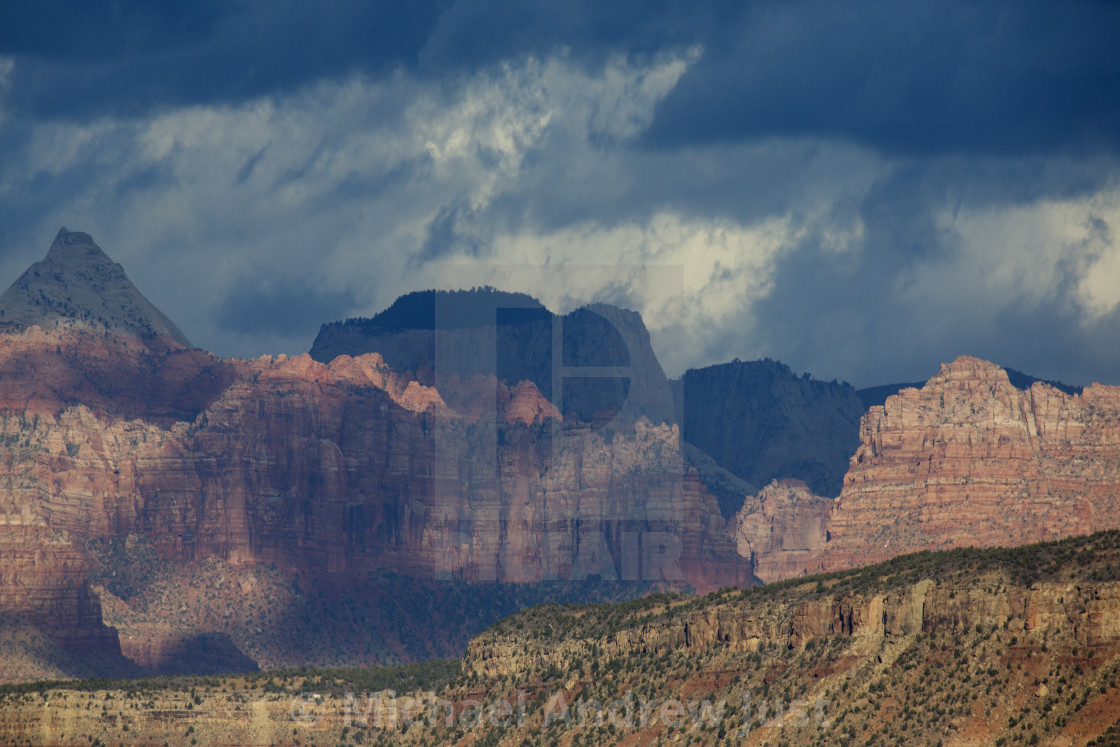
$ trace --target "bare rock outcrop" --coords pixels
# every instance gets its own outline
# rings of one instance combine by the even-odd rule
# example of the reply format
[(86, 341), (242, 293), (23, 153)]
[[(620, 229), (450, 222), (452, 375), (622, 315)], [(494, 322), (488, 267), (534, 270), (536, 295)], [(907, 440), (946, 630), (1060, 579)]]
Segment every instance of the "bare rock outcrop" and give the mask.
[(91, 590), (86, 578), (89, 564), (82, 548), (74, 546), (66, 532), (48, 527), (42, 517), (30, 516), (26, 522), (22, 517), (9, 514), (0, 520), (0, 546), (0, 614), (6, 619), (14, 619), (30, 623), (49, 636), (66, 651), (102, 661), (109, 666), (105, 674), (119, 672), (122, 663), (117, 631), (104, 625), (99, 597)]
[(796, 480), (774, 481), (755, 496), (748, 496), (736, 517), (735, 526), (737, 547), (740, 554), (751, 559), (754, 574), (761, 580), (767, 583), (797, 575), (818, 558), (826, 545), (828, 521), (834, 500), (811, 493), (806, 483)]
[[(608, 432), (560, 421), (558, 412), (529, 382), (514, 388), (494, 419), (475, 420), (448, 407), (437, 390), (389, 370), (377, 354), (319, 364), (307, 355), (224, 362), (232, 382), (190, 421), (171, 422), (123, 417), (110, 399), (97, 411), (82, 404), (30, 414), (23, 409), (0, 413), (0, 609), (50, 623), (62, 640), (116, 643), (116, 634), (101, 624), (97, 596), (88, 588), (85, 546), (90, 541), (142, 535), (166, 561), (180, 563), (216, 558), (237, 567), (267, 564), (306, 575), (337, 578), (382, 571), (431, 578), (523, 583), (590, 578), (691, 586), (703, 590), (749, 582), (749, 573), (712, 498), (680, 457), (677, 427), (638, 420), (631, 429)], [(142, 626), (129, 629), (125, 649), (149, 664), (171, 656), (181, 639)], [(38, 334), (47, 348), (74, 330), (32, 330), (0, 336), (0, 345), (26, 346)], [(181, 641), (207, 640), (205, 626)]]
[(472, 639), (463, 669), (482, 678), (520, 677), (530, 670), (567, 669), (573, 660), (658, 656), (681, 651), (697, 656), (712, 648), (754, 652), (764, 647), (803, 650), (810, 643), (839, 638), (860, 641), (865, 652), (877, 652), (881, 661), (891, 653), (891, 642), (921, 634), (946, 634), (963, 637), (973, 631), (1003, 630), (1023, 636), (1030, 645), (1059, 641), (1100, 650), (1120, 644), (1120, 631), (1114, 621), (1120, 617), (1120, 584), (1114, 581), (1071, 584), (1048, 582), (1022, 586), (995, 575), (955, 584), (926, 578), (891, 589), (833, 593), (826, 589), (813, 594), (779, 595), (761, 602), (729, 600), (701, 605), (699, 610), (675, 613), (673, 603), (644, 610), (644, 619), (620, 621), (612, 631), (556, 638), (529, 627), (523, 632), (502, 625)]
[[(437, 321), (436, 293), (408, 296), (390, 315), (386, 350), (317, 361), (308, 355), (226, 361), (192, 348), (173, 324), (148, 302), (88, 235), (61, 230), (44, 260), (34, 265), (0, 298), (0, 610), (46, 627), (61, 642), (118, 650), (117, 634), (102, 624), (100, 602), (88, 583), (90, 546), (139, 536), (168, 564), (189, 564), (215, 559), (236, 568), (266, 565), (303, 578), (343, 579), (380, 572), (471, 583), (599, 579), (710, 588), (749, 582), (750, 575), (714, 502), (682, 459), (668, 389), (639, 316), (605, 306), (556, 318), (529, 298), (506, 293), (503, 311), (491, 292), (452, 294), (452, 313)], [(119, 598), (111, 601), (116, 619), (127, 625), (126, 649), (148, 665), (174, 658), (177, 645), (193, 639), (224, 651), (222, 635), (240, 639), (236, 628), (212, 628), (205, 618), (166, 633)], [(607, 388), (580, 390), (589, 368), (626, 368)], [(560, 360), (554, 361), (552, 324), (562, 325)], [(561, 391), (574, 418), (549, 399)], [(386, 354), (417, 365), (389, 367)]]
[(992, 363), (963, 356), (946, 365), (921, 389), (906, 389), (869, 411), (861, 424), (861, 444), (854, 456), (827, 526), (830, 537), (820, 568), (833, 569), (866, 564), (911, 551), (966, 546), (1012, 546), (1120, 527), (1120, 387), (1093, 385), (1071, 395), (1040, 382), (1023, 391), (1012, 386), (1005, 371)]
[(907, 388), (867, 412), (860, 425), (861, 443), (851, 459), (841, 495), (834, 501), (788, 485), (772, 485), (747, 499), (736, 522), (739, 552), (751, 558), (757, 576), (766, 581), (866, 565), (911, 552), (970, 546), (1016, 546), (1120, 527), (1120, 387), (1096, 385), (1067, 393), (1038, 380), (1025, 389), (1017, 388), (998, 365), (963, 356), (946, 365), (921, 388)]
[(0, 330), (0, 410), (28, 415), (56, 415), (66, 408), (81, 405), (108, 417), (141, 418), (166, 425), (179, 421), (190, 421), (208, 407), (236, 378), (238, 364), (196, 349), (154, 350), (137, 338), (78, 325), (31, 326), (26, 328), (9, 326)]

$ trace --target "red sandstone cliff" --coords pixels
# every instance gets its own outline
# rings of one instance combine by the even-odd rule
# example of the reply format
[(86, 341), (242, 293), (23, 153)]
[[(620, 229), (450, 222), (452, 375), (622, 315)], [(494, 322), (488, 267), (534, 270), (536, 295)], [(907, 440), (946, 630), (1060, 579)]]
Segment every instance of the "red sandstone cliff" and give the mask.
[(813, 494), (805, 483), (795, 480), (773, 481), (755, 496), (748, 496), (734, 523), (738, 550), (744, 557), (750, 558), (754, 575), (766, 583), (798, 575), (817, 562), (826, 544), (828, 522), (834, 500)]
[[(473, 582), (609, 579), (687, 583), (701, 589), (746, 582), (749, 576), (714, 502), (680, 459), (677, 428), (638, 421), (631, 431), (609, 434), (559, 420), (557, 410), (529, 383), (498, 389), (475, 386), (489, 395), (473, 417), (451, 409), (436, 390), (390, 371), (376, 353), (322, 364), (306, 356), (214, 362), (228, 384), (218, 395), (202, 387), (197, 402), (209, 402), (190, 422), (133, 416), (145, 397), (167, 382), (143, 381), (117, 397), (91, 397), (93, 408), (39, 395), (29, 409), (24, 389), (57, 380), (51, 372), (34, 382), (12, 375), (0, 381), (0, 484), (0, 608), (46, 622), (68, 640), (113, 633), (100, 625), (99, 607), (86, 582), (85, 542), (137, 535), (145, 537), (167, 561), (186, 562), (215, 557), (236, 565), (268, 563), (296, 572), (336, 576), (385, 570), (428, 578), (451, 577)], [(81, 329), (33, 329), (0, 336), (0, 359), (58, 359), (62, 347), (112, 352), (113, 337), (92, 339)], [(148, 356), (129, 338), (120, 340), (122, 360)], [(168, 369), (169, 356), (152, 355), (156, 376)]]
[(821, 500), (772, 486), (747, 502), (738, 520), (741, 552), (754, 552), (766, 580), (864, 565), (918, 550), (973, 546), (1014, 546), (1120, 527), (1120, 387), (1093, 385), (1079, 394), (1068, 394), (1040, 382), (1023, 391), (1013, 386), (1002, 368), (975, 358), (962, 357), (946, 365), (921, 389), (905, 389), (862, 417), (860, 446), (852, 458), (840, 497), (830, 505), (827, 520), (821, 524)]
[(865, 564), (913, 550), (965, 546), (1018, 545), (1120, 527), (1120, 387), (1090, 385), (1080, 395), (1067, 394), (1040, 382), (1023, 391), (1012, 386), (1005, 371), (994, 364), (964, 356), (943, 367), (922, 389), (907, 389), (888, 399), (883, 407), (872, 407), (861, 423), (861, 440), (829, 522), (830, 536), (822, 567), (830, 569)]
[[(117, 633), (101, 624), (101, 607), (86, 578), (114, 578), (118, 569), (142, 588), (113, 585), (142, 606), (154, 597), (126, 558), (119, 569), (91, 568), (92, 548), (141, 542), (188, 576), (195, 564), (214, 558), (232, 567), (268, 564), (286, 580), (317, 591), (382, 572), (474, 582), (612, 579), (682, 584), (708, 589), (750, 579), (716, 505), (681, 459), (677, 428), (635, 417), (609, 431), (562, 419), (559, 411), (531, 381), (501, 381), (492, 375), (447, 376), (444, 394), (408, 373), (391, 371), (378, 353), (336, 357), (327, 365), (305, 356), (223, 361), (195, 348), (87, 235), (60, 230), (49, 252), (0, 297), (0, 612), (28, 619), (69, 647), (119, 651)], [(213, 617), (209, 601), (198, 615), (184, 608), (202, 599), (183, 596), (179, 617), (192, 620), (160, 639), (146, 609), (130, 610), (128, 598), (106, 596), (114, 619), (127, 627), (127, 648), (149, 665), (182, 642), (214, 632), (249, 640)], [(592, 314), (600, 334), (613, 331), (605, 318)]]
[[(863, 416), (859, 445), (836, 501), (812, 495), (802, 483), (774, 483), (744, 503), (731, 534), (714, 500), (681, 457), (678, 428), (638, 418), (598, 429), (562, 414), (532, 382), (501, 382), (494, 376), (446, 377), (440, 390), (387, 367), (376, 352), (319, 363), (306, 356), (225, 361), (188, 347), (132, 294), (139, 294), (91, 242), (60, 234), (58, 255), (92, 263), (82, 272), (58, 271), (84, 310), (78, 320), (59, 315), (60, 292), (46, 313), (34, 306), (35, 274), (7, 308), (34, 315), (0, 332), (0, 611), (29, 618), (71, 647), (114, 651), (117, 634), (101, 625), (101, 605), (88, 585), (89, 543), (141, 536), (168, 563), (192, 564), (212, 559), (240, 568), (261, 564), (334, 582), (378, 571), (472, 582), (613, 579), (691, 584), (701, 590), (750, 582), (749, 565), (765, 580), (868, 563), (918, 549), (1026, 543), (1120, 526), (1120, 388), (1094, 386), (1075, 396), (1040, 384), (1018, 391), (999, 367), (967, 357), (948, 365), (922, 389), (907, 389)], [(131, 626), (127, 643), (153, 662), (168, 641), (149, 639), (151, 620)], [(128, 619), (128, 599), (111, 598), (114, 619)], [(120, 303), (101, 304), (104, 279)], [(208, 633), (204, 614), (190, 634)]]
[[(129, 471), (135, 479), (115, 486), (120, 524), (106, 527), (110, 532), (144, 531), (171, 557), (214, 555), (233, 561), (262, 560), (332, 573), (383, 568), (420, 575), (447, 574), (474, 580), (532, 581), (571, 577), (581, 556), (587, 576), (606, 572), (643, 580), (647, 571), (680, 571), (672, 579), (704, 587), (740, 581), (730, 539), (707, 494), (685, 474), (674, 427), (638, 424), (633, 432), (608, 438), (587, 428), (556, 430), (542, 420), (540, 401), (524, 385), (509, 401), (500, 426), (463, 417), (446, 407), (436, 391), (412, 381), (402, 388), (374, 354), (323, 365), (305, 357), (250, 362), (247, 372), (190, 426), (181, 425), (149, 439), (157, 447), (139, 453)], [(671, 546), (645, 547), (644, 541), (669, 542)], [(102, 459), (129, 461), (128, 453)]]

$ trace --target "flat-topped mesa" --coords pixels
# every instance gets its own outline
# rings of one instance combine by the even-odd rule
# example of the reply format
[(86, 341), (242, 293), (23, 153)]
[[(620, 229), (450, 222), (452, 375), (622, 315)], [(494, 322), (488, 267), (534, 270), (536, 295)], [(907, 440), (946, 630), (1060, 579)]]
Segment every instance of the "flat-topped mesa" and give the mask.
[(25, 327), (36, 325), (45, 328), (83, 326), (96, 330), (127, 334), (142, 340), (146, 345), (166, 349), (192, 348), (184, 334), (157, 308), (146, 299), (129, 279), (120, 265), (112, 261), (87, 233), (68, 231), (64, 226), (58, 233), (45, 258), (29, 267), (0, 297), (0, 322)]
[(512, 389), (523, 381), (530, 381), (541, 395), (553, 403), (566, 422), (632, 424), (643, 416), (653, 423), (673, 423), (672, 393), (651, 345), (649, 335), (639, 313), (597, 303), (563, 314), (554, 314), (530, 296), (484, 288), (467, 291), (420, 291), (400, 297), (390, 307), (371, 318), (323, 324), (309, 354), (325, 364), (339, 356), (378, 352), (392, 370), (412, 372), (420, 382), (441, 390), (460, 387), (474, 377), (490, 377)]

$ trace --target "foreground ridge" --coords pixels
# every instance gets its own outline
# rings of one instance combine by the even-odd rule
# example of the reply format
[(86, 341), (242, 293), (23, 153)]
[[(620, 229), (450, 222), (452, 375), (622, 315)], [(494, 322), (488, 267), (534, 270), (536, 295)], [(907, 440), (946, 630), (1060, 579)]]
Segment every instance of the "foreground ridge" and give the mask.
[(540, 606), (507, 618), (473, 639), (461, 666), (441, 663), (383, 670), (288, 670), (235, 677), (30, 684), (0, 688), (0, 739), (87, 743), (93, 734), (111, 740), (259, 744), (334, 743), (342, 741), (403, 744), (645, 744), (663, 740), (694, 744), (1112, 744), (1120, 731), (1120, 532), (1114, 531), (1027, 547), (916, 553), (881, 564), (748, 590), (722, 590), (703, 597), (657, 594), (620, 604)]
[[(1007, 549), (962, 549), (904, 555), (886, 563), (747, 590), (724, 590), (697, 599), (660, 595), (615, 605), (537, 608), (502, 621), (473, 640), (464, 663), (465, 679), (455, 693), (524, 691), (545, 694), (522, 723), (501, 733), (505, 744), (543, 732), (553, 738), (570, 729), (584, 739), (637, 742), (676, 736), (702, 744), (739, 743), (839, 744), (1034, 743), (1060, 739), (1079, 745), (1105, 733), (1120, 715), (1120, 532), (1112, 531), (1045, 544)], [(601, 712), (628, 699), (652, 714), (646, 721), (579, 721), (580, 707)], [(568, 706), (568, 721), (557, 715), (561, 700)]]

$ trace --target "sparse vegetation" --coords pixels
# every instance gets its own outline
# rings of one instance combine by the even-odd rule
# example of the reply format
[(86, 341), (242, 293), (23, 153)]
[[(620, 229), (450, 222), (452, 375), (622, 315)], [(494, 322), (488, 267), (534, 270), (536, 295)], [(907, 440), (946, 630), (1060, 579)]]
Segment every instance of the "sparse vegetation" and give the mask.
[[(474, 639), (466, 662), (442, 662), (378, 669), (285, 669), (234, 677), (178, 677), (123, 681), (43, 682), (0, 688), (0, 737), (19, 742), (45, 704), (70, 709), (79, 728), (75, 743), (145, 741), (174, 744), (244, 739), (255, 713), (268, 744), (603, 744), (632, 735), (638, 743), (740, 744), (745, 728), (766, 744), (945, 744), (970, 738), (997, 745), (1047, 744), (1060, 736), (1079, 736), (1092, 744), (1118, 744), (1120, 705), (1120, 641), (1071, 622), (1106, 609), (1120, 553), (1120, 531), (1025, 548), (920, 553), (856, 571), (812, 577), (750, 590), (725, 589), (700, 597), (663, 593), (607, 605), (551, 604), (532, 608), (494, 624)], [(1050, 622), (1035, 626), (1001, 600), (1031, 596)], [(394, 710), (377, 722), (374, 694), (395, 691)], [(478, 716), (479, 704), (512, 703), (508, 719)], [(907, 622), (897, 619), (921, 583), (925, 601)], [(852, 610), (857, 622), (832, 625), (819, 611)], [(292, 722), (301, 707), (322, 718)], [(620, 709), (613, 720), (603, 715), (633, 702), (629, 720)], [(174, 713), (175, 732), (165, 729), (167, 713)], [(883, 620), (865, 615), (881, 603)]]

